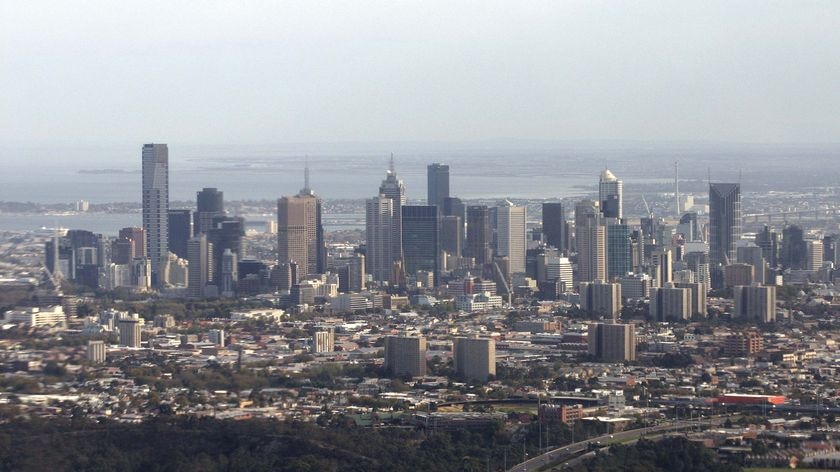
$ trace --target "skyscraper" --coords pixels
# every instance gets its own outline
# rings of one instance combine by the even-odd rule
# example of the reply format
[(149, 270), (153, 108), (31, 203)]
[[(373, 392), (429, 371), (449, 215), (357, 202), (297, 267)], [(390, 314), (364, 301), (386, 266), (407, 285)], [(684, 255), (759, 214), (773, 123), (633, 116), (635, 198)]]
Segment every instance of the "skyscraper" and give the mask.
[(390, 158), (389, 169), (386, 174), (386, 178), (382, 182), (379, 189), (379, 194), (391, 199), (393, 203), (392, 235), (391, 240), (392, 247), (391, 254), (393, 261), (402, 261), (402, 244), (401, 207), (406, 204), (405, 187), (403, 181), (398, 178), (395, 169), (393, 153)]
[(599, 199), (601, 212), (605, 218), (614, 218), (623, 219), (623, 182), (617, 178), (610, 170), (605, 169), (600, 176), (599, 185)]
[(436, 284), (439, 274), (439, 266), (438, 262), (440, 257), (438, 206), (415, 206), (402, 206), (402, 235), (405, 272), (410, 275), (414, 275), (419, 271), (427, 271), (434, 274)]
[(484, 206), (469, 206), (467, 209), (467, 238), (465, 256), (474, 258), (476, 265), (482, 265), (492, 262), (492, 254), (491, 249), (492, 239), (492, 235), (490, 223), (490, 211), (488, 207)]
[(578, 275), (577, 282), (590, 282), (596, 280), (606, 280), (607, 276), (606, 268), (606, 238), (605, 227), (602, 223), (602, 218), (600, 214), (599, 204), (590, 200), (583, 200), (575, 205), (575, 228), (578, 259)]
[(223, 193), (215, 188), (204, 188), (197, 193), (197, 209), (194, 220), (194, 235), (205, 233), (214, 227), (213, 222), (214, 218), (224, 216), (224, 202)]
[(128, 240), (133, 242), (133, 252), (130, 256), (130, 259), (146, 257), (146, 240), (145, 231), (141, 228), (133, 227), (121, 228), (118, 236), (120, 240)]
[(741, 206), (740, 183), (710, 183), (709, 197), (710, 213), (710, 261), (712, 266), (726, 265), (736, 260), (736, 242), (741, 238)]
[(366, 200), (366, 271), (372, 275), (375, 281), (387, 281), (391, 279), (391, 274), (394, 258), (392, 254), (394, 246), (392, 242), (394, 222), (394, 204), (393, 200), (382, 195)]
[(176, 209), (168, 211), (169, 241), (169, 247), (170, 251), (183, 259), (187, 259), (187, 243), (193, 235), (192, 215), (190, 210), (184, 209)]
[(196, 298), (202, 298), (205, 294), (205, 287), (214, 280), (212, 255), (213, 253), (212, 243), (209, 243), (205, 234), (201, 234), (192, 238), (188, 243), (188, 288), (187, 293), (189, 297)]
[(169, 199), (168, 168), (168, 148), (166, 144), (144, 144), (142, 151), (142, 214), (143, 228), (146, 234), (146, 253), (151, 262), (152, 282), (155, 286), (161, 286), (164, 282), (159, 275), (161, 265), (168, 256), (168, 221)]
[(497, 256), (508, 258), (509, 270), (511, 274), (525, 272), (525, 263), (527, 246), (526, 223), (526, 207), (515, 205), (506, 199), (496, 210), (496, 240)]
[(441, 217), (441, 225), (440, 238), (441, 250), (446, 252), (449, 256), (460, 257), (462, 253), (462, 244), (464, 237), (464, 225), (461, 217), (453, 215), (449, 215)]
[(438, 163), (434, 163), (427, 166), (427, 205), (436, 206), (442, 211), (445, 199), (449, 197), (449, 165)]
[(558, 202), (547, 202), (542, 204), (542, 230), (547, 243), (561, 251), (561, 253), (568, 250), (567, 242), (567, 238), (565, 234), (565, 217), (562, 203)]
[(305, 170), (305, 182), (304, 187), (297, 196), (289, 197), (283, 197), (278, 200), (277, 227), (278, 241), (278, 262), (282, 264), (292, 261), (296, 262), (299, 268), (296, 282), (311, 274), (324, 273), (326, 261), (326, 253), (322, 223), (321, 206), (321, 201), (311, 189), (309, 183), (308, 165)]
[(609, 224), (606, 229), (607, 245), (607, 275), (610, 280), (622, 277), (633, 271), (632, 256), (632, 244), (630, 228), (625, 224)]

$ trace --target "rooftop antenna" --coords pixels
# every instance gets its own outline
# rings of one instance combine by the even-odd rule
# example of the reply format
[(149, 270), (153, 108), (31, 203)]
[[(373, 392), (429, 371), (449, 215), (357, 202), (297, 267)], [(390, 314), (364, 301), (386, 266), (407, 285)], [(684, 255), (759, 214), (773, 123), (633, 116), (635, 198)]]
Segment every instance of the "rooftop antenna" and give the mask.
[(389, 171), (393, 174), (395, 173), (394, 154), (390, 152)]
[(304, 191), (309, 194), (310, 186), (310, 173), (308, 163), (308, 153), (305, 157), (304, 181)]

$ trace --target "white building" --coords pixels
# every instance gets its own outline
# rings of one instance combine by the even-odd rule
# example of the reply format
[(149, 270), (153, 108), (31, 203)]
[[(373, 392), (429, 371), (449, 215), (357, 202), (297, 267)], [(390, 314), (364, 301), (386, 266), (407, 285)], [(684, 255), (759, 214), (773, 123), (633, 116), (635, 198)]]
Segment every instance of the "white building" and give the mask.
[(66, 328), (67, 324), (67, 318), (62, 306), (58, 305), (44, 308), (32, 307), (21, 307), (5, 312), (4, 317), (4, 322), (12, 324), (23, 324), (30, 327), (50, 327), (54, 326), (62, 328)]

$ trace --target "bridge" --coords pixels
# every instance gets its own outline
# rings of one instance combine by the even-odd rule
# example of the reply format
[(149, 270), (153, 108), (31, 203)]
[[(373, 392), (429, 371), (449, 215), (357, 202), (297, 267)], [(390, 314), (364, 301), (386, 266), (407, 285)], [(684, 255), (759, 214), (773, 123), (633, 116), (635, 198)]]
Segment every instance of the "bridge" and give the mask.
[(786, 223), (791, 220), (801, 221), (809, 219), (818, 220), (840, 220), (840, 206), (832, 206), (823, 208), (794, 209), (787, 211), (760, 213), (742, 215), (742, 223), (757, 223), (764, 222), (769, 224), (773, 223), (774, 219), (777, 221), (782, 221)]

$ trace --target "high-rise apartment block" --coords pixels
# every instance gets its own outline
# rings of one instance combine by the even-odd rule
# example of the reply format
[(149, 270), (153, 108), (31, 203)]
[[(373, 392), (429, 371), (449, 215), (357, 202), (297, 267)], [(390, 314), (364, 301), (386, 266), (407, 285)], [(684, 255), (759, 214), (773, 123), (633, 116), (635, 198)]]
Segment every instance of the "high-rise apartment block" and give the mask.
[(144, 144), (142, 151), (142, 220), (146, 238), (146, 253), (151, 262), (151, 269), (152, 283), (159, 287), (163, 285), (164, 281), (160, 275), (161, 271), (161, 266), (168, 257), (168, 225), (169, 195), (168, 148), (166, 144)]
[(580, 302), (581, 309), (587, 312), (599, 314), (614, 320), (618, 318), (622, 307), (621, 300), (622, 295), (620, 283), (610, 283), (602, 281), (595, 281), (593, 282), (583, 282), (579, 284)]
[(634, 361), (636, 358), (636, 348), (635, 329), (633, 324), (601, 323), (590, 323), (588, 329), (587, 342), (588, 340), (588, 353), (605, 362), (617, 362)]
[(743, 319), (761, 323), (771, 323), (776, 321), (776, 286), (763, 286), (758, 284), (749, 286), (734, 286), (734, 311), (733, 316)]
[(486, 382), (490, 376), (495, 376), (496, 372), (496, 361), (495, 342), (493, 339), (481, 338), (474, 338), (458, 337), (453, 340), (453, 354), (456, 373), (466, 379)]
[(387, 336), (385, 339), (385, 368), (392, 376), (401, 376), (408, 375), (413, 377), (426, 375), (426, 339), (421, 336)]

